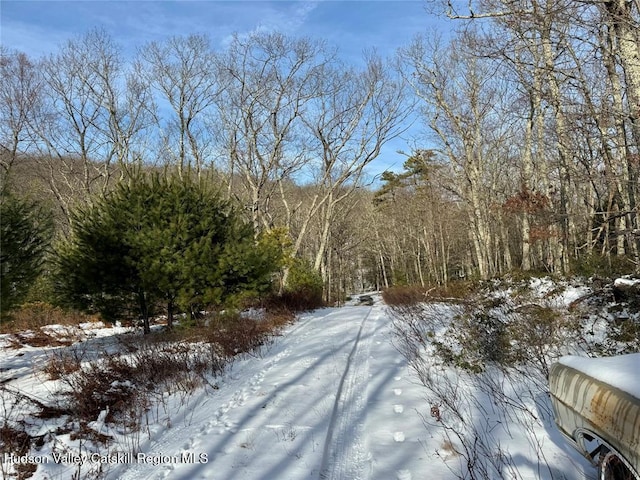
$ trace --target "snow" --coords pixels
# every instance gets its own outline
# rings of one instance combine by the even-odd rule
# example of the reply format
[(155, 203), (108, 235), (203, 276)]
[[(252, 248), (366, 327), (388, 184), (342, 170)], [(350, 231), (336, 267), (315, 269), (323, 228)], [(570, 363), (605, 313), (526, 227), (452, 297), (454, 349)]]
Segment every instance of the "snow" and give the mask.
[(634, 278), (627, 276), (626, 277), (622, 277), (615, 279), (614, 284), (615, 287), (627, 287), (640, 286), (640, 278)]
[(560, 363), (575, 369), (595, 379), (624, 391), (636, 398), (640, 399), (640, 353), (629, 354), (603, 358), (590, 358), (578, 356), (565, 356), (560, 359)]
[(567, 306), (571, 305), (575, 301), (593, 292), (591, 288), (584, 286), (572, 286), (563, 291), (560, 298), (560, 304)]
[[(422, 388), (413, 380), (405, 361), (392, 344), (392, 327), (384, 306), (350, 306), (339, 309), (324, 309), (305, 315), (285, 332), (269, 350), (256, 357), (247, 357), (236, 362), (214, 388), (207, 388), (188, 398), (175, 396), (166, 400), (165, 409), (140, 437), (138, 458), (126, 449), (135, 441), (123, 439), (104, 422), (105, 411), (89, 426), (121, 440), (102, 452), (81, 454), (79, 444), (62, 435), (55, 442), (64, 442), (66, 451), (73, 454), (58, 464), (50, 446), (31, 452), (49, 461), (40, 465), (33, 479), (67, 478), (80, 468), (86, 476), (101, 467), (107, 479), (181, 479), (204, 478), (232, 480), (332, 478), (381, 480), (423, 478), (424, 471), (448, 471), (432, 453), (427, 453), (423, 446), (426, 432), (420, 416), (425, 408)], [(1, 352), (5, 379), (12, 378), (6, 385), (43, 399), (51, 385), (37, 372), (48, 352), (28, 347), (21, 350), (34, 353), (20, 356), (20, 364), (6, 363), (18, 353), (7, 349)], [(55, 425), (47, 424), (39, 428), (55, 430)], [(18, 375), (12, 367), (20, 367)]]
[[(32, 434), (49, 434), (53, 439), (29, 453), (46, 462), (39, 465), (33, 479), (92, 478), (99, 475), (107, 479), (176, 479), (265, 480), (276, 479), (413, 480), (427, 478), (447, 480), (459, 479), (466, 462), (460, 446), (444, 425), (455, 426), (455, 419), (447, 405), (439, 405), (398, 349), (393, 320), (376, 295), (373, 307), (353, 304), (340, 308), (322, 309), (302, 316), (265, 350), (236, 360), (223, 376), (212, 380), (210, 385), (191, 394), (166, 394), (147, 414), (143, 430), (124, 432), (106, 422), (108, 411), (102, 411), (88, 427), (113, 438), (112, 444), (90, 448), (78, 440), (72, 440), (70, 434), (54, 433), (61, 425), (57, 420), (31, 420)], [(545, 391), (522, 380), (513, 381), (488, 370), (481, 385), (470, 375), (459, 375), (439, 364), (429, 366), (431, 380), (452, 386), (469, 427), (485, 432), (511, 461), (518, 478), (535, 480), (548, 478), (583, 479), (595, 474), (588, 463), (567, 444), (554, 426), (550, 408), (538, 408), (548, 404)], [(0, 380), (6, 388), (22, 392), (44, 403), (58, 385), (40, 372), (49, 357), (60, 349), (78, 349), (87, 360), (118, 347), (114, 336), (131, 330), (86, 324), (77, 344), (67, 347), (13, 347), (9, 336), (0, 336)], [(639, 397), (638, 377), (640, 353), (619, 360), (564, 357), (563, 361), (603, 377)], [(513, 414), (500, 413), (485, 388), (501, 384), (502, 392), (518, 401)], [(443, 325), (433, 325), (436, 338), (443, 333), (446, 320), (457, 313), (453, 305), (435, 304), (430, 307)], [(567, 304), (586, 292), (583, 287), (571, 287), (561, 293), (559, 302)], [(547, 280), (532, 285), (541, 297), (553, 291)], [(519, 414), (527, 423), (520, 426), (515, 421)]]

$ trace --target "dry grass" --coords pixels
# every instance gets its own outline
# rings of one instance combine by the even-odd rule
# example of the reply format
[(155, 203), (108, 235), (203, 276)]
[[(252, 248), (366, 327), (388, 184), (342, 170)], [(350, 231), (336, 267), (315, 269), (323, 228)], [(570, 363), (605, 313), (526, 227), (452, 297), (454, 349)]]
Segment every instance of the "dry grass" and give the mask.
[(201, 326), (179, 328), (149, 335), (122, 336), (119, 342), (121, 347), (117, 353), (104, 353), (97, 359), (87, 361), (78, 351), (70, 349), (56, 351), (50, 357), (43, 370), (49, 378), (59, 380), (63, 387), (61, 408), (48, 410), (47, 415), (69, 414), (81, 424), (93, 421), (103, 412), (107, 411), (106, 421), (132, 429), (139, 429), (142, 416), (163, 393), (190, 392), (205, 385), (211, 385), (210, 379), (221, 374), (234, 357), (240, 354), (256, 352), (278, 334), (281, 328), (293, 320), (293, 315), (283, 311), (263, 313), (259, 319), (245, 318), (237, 314), (213, 315), (204, 319)]
[(48, 325), (65, 325), (74, 326), (81, 323), (92, 322), (96, 322), (100, 320), (98, 316), (85, 314), (75, 311), (68, 311), (44, 302), (34, 302), (25, 304), (11, 312), (11, 320), (0, 322), (0, 333), (19, 333), (28, 330), (38, 330), (42, 327)]

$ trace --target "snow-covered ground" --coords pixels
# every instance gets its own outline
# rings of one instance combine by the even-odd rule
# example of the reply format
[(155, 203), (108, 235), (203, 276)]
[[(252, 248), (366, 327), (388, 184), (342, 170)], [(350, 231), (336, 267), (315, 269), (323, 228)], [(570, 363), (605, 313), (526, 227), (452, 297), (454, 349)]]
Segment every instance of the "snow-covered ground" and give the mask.
[[(88, 426), (115, 439), (97, 450), (88, 447), (64, 432), (57, 433), (55, 420), (28, 420), (33, 434), (49, 433), (44, 444), (30, 451), (40, 463), (33, 479), (101, 478), (114, 479), (178, 479), (261, 480), (284, 479), (404, 480), (465, 478), (464, 469), (468, 457), (448, 427), (456, 426), (446, 405), (433, 405), (433, 396), (399, 350), (393, 319), (378, 297), (374, 306), (352, 305), (305, 314), (258, 354), (237, 359), (224, 375), (192, 394), (170, 394), (148, 414), (142, 430), (125, 434), (104, 422), (105, 411)], [(502, 478), (577, 480), (596, 477), (593, 468), (563, 440), (550, 418), (550, 410), (542, 411), (537, 407), (548, 404), (544, 391), (534, 391), (529, 384), (496, 376), (496, 386), (521, 401), (517, 406), (528, 421), (523, 427), (513, 415), (497, 412), (489, 397), (474, 399), (465, 421), (490, 434), (500, 453), (509, 456)], [(44, 403), (57, 385), (40, 373), (45, 361), (56, 347), (10, 347), (6, 339), (0, 354), (3, 387), (24, 393)], [(115, 348), (109, 337), (123, 329), (95, 328), (83, 344), (93, 344), (93, 351)], [(460, 400), (481, 394), (469, 377), (459, 377), (450, 382)], [(442, 368), (433, 373), (451, 381), (451, 371)], [(566, 293), (561, 302), (568, 303), (579, 295), (575, 291)], [(451, 314), (446, 305), (437, 306), (441, 318)], [(2, 472), (11, 472), (11, 460), (5, 457)], [(8, 418), (6, 402), (2, 414)]]
[(420, 388), (411, 382), (403, 362), (390, 342), (390, 326), (382, 306), (324, 310), (305, 316), (294, 326), (261, 358), (252, 358), (236, 364), (217, 390), (192, 401), (185, 419), (157, 433), (141, 448), (148, 454), (174, 456), (192, 453), (207, 462), (122, 465), (112, 471), (108, 478), (131, 479), (151, 478), (272, 479), (343, 478), (374, 478), (383, 479), (420, 477), (429, 462), (418, 440), (425, 434), (414, 407), (420, 407)]
[[(443, 478), (447, 470), (432, 453), (424, 450), (426, 433), (420, 417), (426, 413), (422, 389), (412, 378), (405, 361), (393, 346), (391, 325), (384, 306), (378, 303), (373, 306), (349, 306), (338, 309), (324, 309), (305, 315), (260, 356), (241, 359), (218, 381), (215, 388), (206, 388), (190, 398), (175, 399), (175, 406), (139, 435), (140, 456), (126, 456), (128, 441), (107, 447), (98, 454), (75, 458), (54, 456), (51, 445), (30, 452), (46, 464), (40, 465), (33, 478), (69, 478), (79, 470), (88, 477), (101, 469), (104, 476), (111, 479), (173, 478), (180, 479), (207, 478), (225, 480), (330, 478), (335, 479), (423, 479), (426, 472), (434, 472), (433, 478)], [(47, 382), (38, 370), (47, 354), (43, 349), (29, 347), (19, 350), (5, 348), (2, 352), (3, 375), (7, 386), (45, 400)], [(99, 418), (91, 425), (105, 434), (113, 434), (108, 425), (99, 424)], [(67, 439), (72, 453), (82, 454), (81, 446)], [(55, 425), (43, 424), (42, 428), (55, 429)], [(74, 461), (85, 462), (80, 469)]]

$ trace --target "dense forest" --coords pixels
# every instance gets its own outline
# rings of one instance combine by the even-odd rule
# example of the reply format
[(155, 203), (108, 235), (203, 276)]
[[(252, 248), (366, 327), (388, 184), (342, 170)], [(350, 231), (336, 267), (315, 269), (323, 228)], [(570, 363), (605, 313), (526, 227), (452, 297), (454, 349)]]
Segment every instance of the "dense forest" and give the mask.
[[(39, 248), (51, 238), (53, 247), (77, 230), (82, 212), (91, 212), (146, 176), (168, 185), (195, 184), (241, 220), (231, 241), (237, 243), (240, 230), (258, 246), (276, 242), (284, 259), (258, 259), (261, 279), (269, 276), (265, 266), (269, 261), (275, 289), (284, 290), (295, 267), (320, 275), (326, 301), (338, 301), (349, 292), (401, 284), (441, 285), (460, 278), (486, 279), (514, 272), (542, 271), (562, 275), (638, 271), (640, 267), (640, 2), (636, 0), (576, 1), (560, 0), (484, 1), (457, 11), (450, 1), (425, 2), (430, 12), (448, 18), (451, 35), (424, 34), (388, 59), (369, 52), (358, 65), (348, 65), (335, 49), (320, 40), (266, 32), (235, 36), (226, 46), (214, 48), (206, 36), (189, 34), (139, 46), (132, 58), (104, 30), (96, 29), (71, 40), (46, 57), (36, 59), (2, 46), (0, 66), (0, 168), (4, 218), (9, 218), (9, 201), (38, 241), (30, 244), (40, 256), (61, 256), (61, 249)], [(416, 117), (423, 134), (400, 154), (404, 169), (372, 178), (367, 169), (388, 142), (403, 135)], [(186, 293), (168, 289), (162, 298), (179, 298)], [(174, 233), (151, 231), (147, 240)], [(43, 265), (33, 261), (23, 271), (38, 270)]]

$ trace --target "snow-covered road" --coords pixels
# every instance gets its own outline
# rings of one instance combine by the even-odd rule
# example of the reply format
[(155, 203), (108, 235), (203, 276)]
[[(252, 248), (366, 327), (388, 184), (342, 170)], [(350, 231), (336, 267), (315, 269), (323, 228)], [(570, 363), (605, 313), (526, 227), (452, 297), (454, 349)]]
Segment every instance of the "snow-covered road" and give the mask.
[[(15, 424), (27, 426), (31, 437), (47, 439), (42, 445), (33, 444), (30, 452), (37, 460), (3, 458), (0, 469), (3, 474), (23, 463), (39, 463), (34, 480), (66, 480), (70, 478), (132, 479), (297, 480), (408, 480), (425, 479), (454, 480), (472, 466), (478, 478), (514, 478), (536, 480), (595, 478), (595, 469), (567, 444), (554, 424), (544, 379), (513, 374), (507, 378), (502, 370), (488, 369), (482, 377), (438, 363), (435, 343), (425, 348), (420, 366), (424, 386), (394, 345), (394, 326), (381, 300), (372, 306), (347, 306), (305, 314), (257, 354), (236, 359), (222, 376), (209, 379), (212, 383), (195, 391), (179, 389), (151, 396), (152, 404), (131, 405), (144, 413), (140, 429), (123, 422), (104, 423), (109, 410), (103, 410), (86, 426), (109, 440), (105, 443), (76, 438), (69, 417), (38, 418), (36, 405), (59, 402), (60, 380), (51, 380), (44, 370), (60, 351), (89, 361), (104, 353), (126, 349), (125, 327), (107, 328), (98, 324), (81, 327), (83, 341), (68, 347), (22, 345), (11, 335), (0, 335), (0, 394), (0, 413)], [(429, 311), (445, 324), (457, 312), (446, 305), (433, 305)], [(453, 403), (443, 403), (443, 398), (454, 399)], [(49, 326), (58, 332), (63, 327)]]
[(172, 418), (170, 427), (157, 428), (142, 445), (145, 461), (112, 467), (108, 478), (129, 479), (167, 478), (176, 479), (204, 478), (226, 480), (319, 479), (346, 480), (369, 479), (390, 480), (394, 479), (441, 478), (434, 469), (447, 469), (424, 449), (421, 440), (427, 433), (419, 415), (427, 410), (422, 389), (413, 382), (405, 361), (392, 344), (391, 323), (381, 305), (326, 309), (307, 315), (287, 330), (261, 358), (249, 358), (237, 363), (215, 390), (210, 389), (191, 399), (179, 416)]

